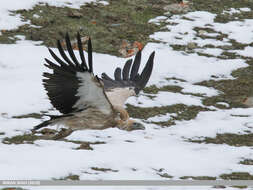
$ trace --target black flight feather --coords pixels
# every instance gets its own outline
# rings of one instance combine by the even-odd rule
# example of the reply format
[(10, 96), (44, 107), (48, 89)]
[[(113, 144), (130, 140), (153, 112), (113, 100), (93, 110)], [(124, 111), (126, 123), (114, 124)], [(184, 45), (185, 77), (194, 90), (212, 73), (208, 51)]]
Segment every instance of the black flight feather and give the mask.
[(129, 80), (129, 74), (132, 63), (132, 59), (128, 59), (130, 60), (127, 60), (123, 69), (122, 76), (123, 74), (123, 80)]
[(72, 47), (68, 33), (66, 33), (66, 35), (65, 39), (68, 52), (71, 58), (75, 64), (76, 66), (80, 68), (81, 67), (79, 63), (76, 58), (74, 53)]
[(137, 74), (139, 69), (141, 58), (141, 51), (142, 50), (138, 51), (135, 57), (134, 62), (132, 66), (130, 77), (131, 80), (133, 80)]
[(113, 79), (109, 77), (106, 73), (102, 73), (102, 79), (109, 81), (115, 81)]
[(140, 80), (138, 81), (138, 85), (140, 89), (143, 89), (146, 85), (151, 75), (153, 67), (153, 63), (155, 52), (152, 52), (152, 53), (149, 58), (146, 65), (145, 66), (140, 76)]
[(60, 53), (62, 57), (69, 65), (69, 66), (74, 67), (76, 67), (74, 65), (69, 59), (66, 55), (59, 40), (57, 42), (57, 46)]
[(88, 69), (84, 55), (83, 50), (83, 48), (80, 35), (78, 31), (77, 35), (77, 39), (79, 52), (82, 63), (81, 62), (81, 67), (85, 69), (83, 70), (87, 70)]
[(121, 70), (118, 66), (115, 70), (114, 75), (116, 81), (121, 81), (122, 80), (121, 75)]
[(88, 44), (88, 60), (89, 68), (89, 72), (93, 72), (93, 67), (92, 52), (92, 47), (91, 40), (89, 37)]

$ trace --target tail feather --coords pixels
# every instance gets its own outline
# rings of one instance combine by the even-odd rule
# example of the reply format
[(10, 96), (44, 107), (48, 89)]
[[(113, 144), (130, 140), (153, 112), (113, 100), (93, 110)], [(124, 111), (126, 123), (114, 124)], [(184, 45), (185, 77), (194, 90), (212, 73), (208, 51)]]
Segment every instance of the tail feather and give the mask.
[(45, 121), (40, 124), (35, 126), (32, 130), (32, 132), (34, 132), (39, 129), (47, 126), (51, 124), (52, 122), (51, 118), (50, 120)]
[[(64, 117), (66, 117), (73, 116), (72, 112), (71, 114), (57, 115), (51, 115), (43, 114), (46, 116), (50, 117), (50, 119), (46, 121), (45, 121), (40, 124), (36, 126), (32, 129), (32, 132), (34, 132), (39, 129), (47, 126), (52, 124), (58, 120)], [(81, 111), (83, 110), (78, 110)]]

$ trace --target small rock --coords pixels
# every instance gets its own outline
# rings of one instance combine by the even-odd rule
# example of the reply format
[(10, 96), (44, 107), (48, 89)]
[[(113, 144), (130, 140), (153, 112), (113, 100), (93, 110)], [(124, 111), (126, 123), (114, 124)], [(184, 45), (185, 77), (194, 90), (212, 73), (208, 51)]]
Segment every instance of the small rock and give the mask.
[(168, 178), (173, 178), (173, 176), (166, 174), (168, 173), (164, 173), (162, 174), (157, 174), (160, 175), (161, 177)]
[(244, 99), (242, 103), (248, 107), (253, 107), (253, 97), (248, 97)]
[(85, 142), (81, 144), (77, 149), (78, 150), (82, 149), (89, 150), (93, 150), (93, 149), (90, 145), (89, 143), (85, 143)]
[(82, 14), (80, 12), (76, 11), (69, 11), (67, 16), (73, 18), (81, 18), (82, 16)]
[(64, 180), (80, 180), (79, 176), (77, 175), (70, 175), (66, 177), (65, 176)]
[(36, 41), (40, 41), (41, 40), (41, 36), (40, 33), (36, 32), (31, 32), (30, 36), (31, 40)]
[(45, 128), (41, 130), (40, 133), (44, 135), (49, 135), (57, 133), (57, 131), (53, 129)]
[(169, 5), (168, 5), (163, 8), (165, 11), (168, 11), (173, 14), (178, 14), (187, 13), (190, 9), (188, 4), (182, 4), (174, 3)]
[(189, 49), (193, 49), (197, 48), (197, 44), (193, 42), (189, 42), (187, 45), (188, 50)]
[(8, 113), (1, 113), (1, 116), (4, 118), (8, 118)]
[(71, 129), (62, 128), (61, 131), (52, 138), (54, 140), (62, 139), (66, 137), (72, 133), (74, 131)]
[(119, 23), (117, 24), (111, 24), (112, 28), (113, 27), (121, 26), (123, 24)]
[(204, 35), (206, 32), (207, 31), (201, 30), (198, 31), (199, 35)]
[(221, 189), (225, 189), (226, 187), (227, 186), (220, 185), (216, 185), (212, 187), (214, 188)]
[(156, 9), (161, 9), (163, 7), (159, 4), (155, 4), (151, 6), (153, 7), (151, 8)]
[(167, 16), (172, 16), (172, 13), (169, 11), (168, 11), (163, 14)]

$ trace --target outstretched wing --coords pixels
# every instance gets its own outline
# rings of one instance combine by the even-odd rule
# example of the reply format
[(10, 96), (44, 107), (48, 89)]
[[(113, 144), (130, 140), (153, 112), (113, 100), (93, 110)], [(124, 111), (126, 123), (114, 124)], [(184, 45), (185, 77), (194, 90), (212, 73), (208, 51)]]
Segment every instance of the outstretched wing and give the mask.
[(47, 78), (43, 80), (43, 84), (47, 92), (49, 98), (53, 106), (63, 114), (67, 114), (72, 112), (79, 111), (83, 110), (89, 107), (94, 107), (107, 114), (111, 113), (112, 109), (111, 105), (106, 96), (102, 85), (99, 80), (97, 76), (94, 76), (93, 72), (92, 53), (92, 46), (90, 38), (88, 44), (88, 66), (84, 56), (83, 49), (79, 33), (77, 35), (77, 41), (81, 63), (77, 59), (73, 51), (68, 33), (65, 38), (67, 49), (69, 56), (66, 55), (59, 40), (57, 41), (57, 45), (61, 58), (59, 58), (50, 48), (49, 51), (54, 59), (58, 64), (56, 64), (49, 60), (45, 59), (46, 63), (45, 66), (53, 70), (53, 73), (43, 73), (43, 76)]
[(125, 65), (124, 66), (122, 71), (121, 68), (117, 67), (114, 72), (114, 79), (110, 78), (107, 74), (103, 73), (102, 74), (102, 78), (106, 92), (107, 96), (112, 104), (113, 105), (123, 106), (127, 98), (131, 96), (139, 94), (139, 93), (146, 85), (149, 80), (150, 77), (153, 69), (153, 64), (155, 52), (152, 52), (141, 74), (138, 73), (141, 61), (141, 49), (136, 55), (133, 64), (132, 63), (132, 59), (126, 61)]

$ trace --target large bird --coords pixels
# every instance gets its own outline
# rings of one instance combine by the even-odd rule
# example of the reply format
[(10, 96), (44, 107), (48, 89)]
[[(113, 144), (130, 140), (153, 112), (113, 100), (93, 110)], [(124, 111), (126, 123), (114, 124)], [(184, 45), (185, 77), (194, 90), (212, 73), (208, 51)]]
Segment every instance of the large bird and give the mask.
[(49, 125), (62, 124), (73, 130), (82, 129), (103, 129), (111, 127), (117, 127), (126, 130), (130, 130), (145, 129), (143, 125), (130, 119), (128, 113), (124, 108), (124, 104), (128, 97), (136, 95), (145, 87), (151, 75), (153, 67), (153, 63), (155, 52), (152, 52), (141, 74), (138, 73), (141, 59), (141, 50), (137, 53), (133, 62), (132, 59), (127, 60), (122, 70), (121, 68), (117, 67), (114, 72), (114, 79), (110, 78), (107, 74), (103, 73), (100, 78), (93, 73), (92, 45), (90, 38), (88, 41), (88, 65), (84, 56), (80, 35), (78, 32), (77, 37), (77, 44), (81, 62), (79, 62), (74, 53), (68, 33), (65, 38), (66, 45), (69, 56), (67, 56), (59, 40), (57, 42), (57, 47), (61, 57), (58, 57), (50, 48), (49, 51), (56, 63), (55, 63), (45, 58), (46, 63), (45, 66), (52, 70), (52, 73), (43, 73), (44, 78), (43, 80), (43, 84), (51, 103), (56, 109), (63, 114), (59, 116), (50, 116), (51, 119), (35, 126), (33, 130), (36, 130)]

